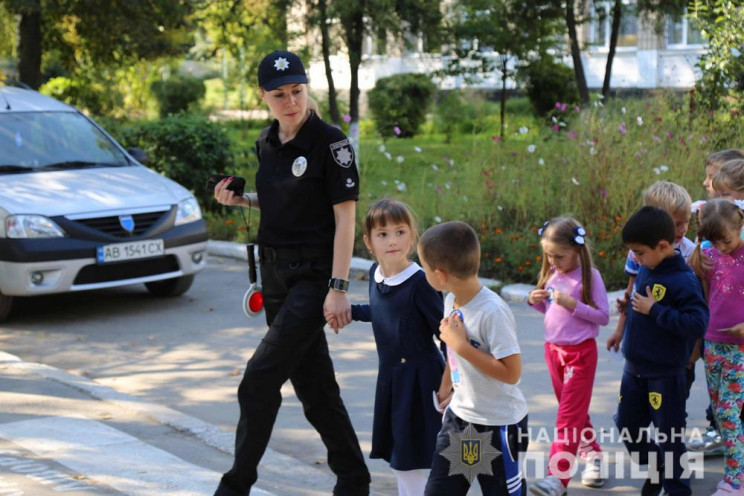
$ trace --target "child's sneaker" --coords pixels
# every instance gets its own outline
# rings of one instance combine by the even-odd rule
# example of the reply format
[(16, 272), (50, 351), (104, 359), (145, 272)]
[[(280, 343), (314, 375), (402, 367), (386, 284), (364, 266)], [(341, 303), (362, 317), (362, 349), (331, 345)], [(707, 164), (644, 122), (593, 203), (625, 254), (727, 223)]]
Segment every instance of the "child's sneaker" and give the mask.
[(543, 480), (535, 484), (531, 485), (530, 490), (531, 494), (539, 496), (565, 496), (567, 493), (566, 489), (562, 482), (557, 477), (550, 475)]
[(724, 448), (722, 439), (718, 431), (714, 428), (709, 426), (701, 437), (690, 440), (687, 446), (688, 450), (694, 452), (702, 452), (706, 456), (711, 456), (722, 455), (724, 452)]
[(593, 488), (600, 488), (605, 484), (605, 480), (602, 476), (601, 465), (602, 463), (601, 454), (596, 454), (588, 459), (584, 469), (581, 474), (581, 481), (583, 485)]
[(724, 481), (718, 483), (716, 492), (711, 496), (744, 496), (744, 486), (740, 487), (739, 489), (735, 489), (729, 484)]

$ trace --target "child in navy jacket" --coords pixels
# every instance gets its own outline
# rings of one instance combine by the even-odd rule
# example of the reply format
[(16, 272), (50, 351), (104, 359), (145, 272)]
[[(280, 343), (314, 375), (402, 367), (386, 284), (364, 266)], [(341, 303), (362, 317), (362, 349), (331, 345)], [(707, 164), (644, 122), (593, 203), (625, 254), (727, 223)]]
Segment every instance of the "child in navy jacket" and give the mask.
[[(622, 232), (623, 242), (636, 256), (642, 266), (636, 279), (628, 311), (622, 347), (626, 362), (621, 383), (620, 399), (615, 420), (627, 449), (642, 465), (649, 464), (649, 477), (642, 489), (642, 496), (657, 496), (662, 488), (671, 496), (691, 495), (689, 479), (682, 476), (681, 460), (685, 452), (684, 438), (686, 390), (685, 367), (689, 362), (696, 340), (704, 335), (708, 323), (709, 315), (701, 284), (680, 254), (674, 250), (674, 222), (667, 212), (659, 208), (646, 206), (630, 217)], [(658, 433), (658, 444), (648, 436), (641, 435), (642, 429), (647, 428), (652, 421)], [(666, 461), (670, 461), (672, 466), (664, 466)]]

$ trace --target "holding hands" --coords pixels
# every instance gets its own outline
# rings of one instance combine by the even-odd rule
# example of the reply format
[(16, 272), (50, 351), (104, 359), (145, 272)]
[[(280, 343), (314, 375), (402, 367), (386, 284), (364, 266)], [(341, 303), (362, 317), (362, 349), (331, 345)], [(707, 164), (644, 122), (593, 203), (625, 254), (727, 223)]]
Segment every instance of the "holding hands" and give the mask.
[(333, 330), (337, 335), (339, 330), (347, 325), (351, 322), (351, 307), (346, 293), (333, 290), (329, 290), (323, 306), (324, 315), (326, 322)]

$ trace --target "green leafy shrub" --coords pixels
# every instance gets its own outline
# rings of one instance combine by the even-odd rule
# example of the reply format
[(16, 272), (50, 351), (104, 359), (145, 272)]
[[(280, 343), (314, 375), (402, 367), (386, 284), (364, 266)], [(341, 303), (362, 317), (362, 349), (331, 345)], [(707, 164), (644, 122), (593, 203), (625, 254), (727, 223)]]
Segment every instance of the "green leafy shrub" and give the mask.
[(547, 56), (533, 61), (519, 69), (519, 77), (524, 81), (526, 93), (536, 114), (543, 116), (555, 108), (556, 102), (566, 102), (573, 103), (578, 101), (578, 96), (573, 69)]
[(123, 96), (119, 91), (95, 82), (63, 77), (56, 77), (51, 79), (40, 88), (41, 92), (52, 97), (89, 112), (94, 115), (110, 115), (123, 105)]
[(205, 96), (206, 91), (206, 87), (203, 81), (194, 77), (178, 75), (174, 75), (165, 80), (159, 80), (152, 83), (151, 90), (157, 100), (160, 114), (161, 117), (185, 111), (194, 105)]
[(191, 190), (200, 202), (203, 210), (220, 210), (220, 205), (213, 200), (212, 193), (205, 191), (204, 186), (209, 175), (219, 171), (231, 170), (233, 163), (231, 144), (224, 130), (218, 125), (204, 118), (181, 115), (171, 115), (159, 121), (147, 122), (138, 122), (120, 130), (119, 141), (126, 147), (139, 147), (147, 154), (149, 161), (148, 166)]
[(411, 137), (415, 135), (426, 118), (426, 114), (432, 102), (436, 87), (427, 75), (419, 74), (400, 74), (379, 79), (368, 95), (368, 99), (370, 110), (375, 120), (378, 133), (384, 137)]

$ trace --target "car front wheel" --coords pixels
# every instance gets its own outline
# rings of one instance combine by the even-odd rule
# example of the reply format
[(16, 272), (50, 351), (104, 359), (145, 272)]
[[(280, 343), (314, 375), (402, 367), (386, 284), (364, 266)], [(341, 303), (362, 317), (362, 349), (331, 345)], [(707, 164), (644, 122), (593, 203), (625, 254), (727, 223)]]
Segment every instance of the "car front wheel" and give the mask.
[(13, 297), (0, 293), (0, 322), (5, 321), (10, 313), (11, 309), (12, 309)]
[(175, 278), (145, 283), (145, 285), (149, 292), (154, 295), (160, 297), (173, 297), (182, 295), (190, 288), (194, 280), (194, 275), (187, 275)]

